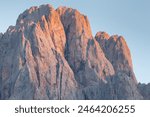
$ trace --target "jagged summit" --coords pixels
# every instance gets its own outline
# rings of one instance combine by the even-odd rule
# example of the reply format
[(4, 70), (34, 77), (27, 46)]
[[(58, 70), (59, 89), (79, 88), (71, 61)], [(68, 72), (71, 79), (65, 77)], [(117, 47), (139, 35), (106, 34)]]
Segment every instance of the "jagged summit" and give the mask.
[(110, 36), (109, 39), (106, 35), (108, 34), (103, 32), (102, 33), (98, 33), (95, 37), (97, 41), (98, 41), (104, 52), (107, 58), (112, 64), (116, 72), (116, 73), (123, 72), (127, 73), (128, 75), (129, 76), (137, 82), (134, 74), (133, 69), (132, 61), (130, 51), (125, 40), (122, 36), (114, 35)]
[[(60, 16), (62, 22), (66, 31), (67, 31), (67, 29), (72, 31), (74, 34), (81, 35), (82, 33), (86, 36), (88, 37), (86, 38), (92, 38), (92, 33), (89, 21), (87, 17), (87, 16), (84, 15), (79, 12), (78, 10), (70, 8), (64, 7), (60, 7), (56, 9), (56, 10)], [(70, 26), (73, 25), (73, 27)], [(73, 31), (74, 28), (74, 33)], [(71, 29), (68, 29), (69, 28)]]
[(68, 15), (71, 14), (79, 13), (80, 15), (80, 12), (76, 9), (70, 8), (65, 6), (61, 6), (57, 8), (56, 11), (60, 14), (62, 14), (67, 13)]
[(0, 99), (144, 99), (138, 89), (132, 66), (132, 62), (129, 49), (123, 37), (117, 36), (110, 36), (104, 32), (98, 32), (96, 36), (93, 37), (88, 18), (77, 10), (65, 7), (60, 7), (55, 10), (51, 5), (42, 5), (38, 7), (32, 7), (19, 15), (16, 26), (11, 26), (4, 35), (0, 35), (0, 45)]
[(56, 10), (50, 5), (48, 4), (46, 5), (42, 5), (38, 7), (36, 6), (30, 8), (26, 10), (26, 11), (19, 15), (18, 19), (17, 20), (17, 24), (16, 22), (17, 25), (25, 23), (27, 21), (32, 21), (36, 23), (36, 22), (40, 20), (43, 16), (48, 17), (52, 12), (52, 11)]
[(114, 35), (112, 35), (110, 36), (107, 32), (101, 31), (103, 32), (100, 31), (96, 33), (95, 37), (96, 39), (105, 40), (110, 40), (108, 39), (112, 40), (111, 39), (115, 41), (119, 40), (123, 40), (126, 44), (124, 37), (122, 36), (116, 35), (118, 34)]
[(95, 38), (104, 39), (108, 40), (110, 37), (108, 33), (104, 32), (97, 32)]

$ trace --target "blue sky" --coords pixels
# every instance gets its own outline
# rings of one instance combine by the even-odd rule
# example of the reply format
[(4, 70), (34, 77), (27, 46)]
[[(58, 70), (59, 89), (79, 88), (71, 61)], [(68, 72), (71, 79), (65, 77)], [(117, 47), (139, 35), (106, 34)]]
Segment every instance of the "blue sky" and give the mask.
[(66, 6), (71, 7), (77, 9), (82, 13), (88, 16), (91, 25), (92, 31), (94, 36), (96, 32), (100, 31), (104, 31), (110, 34), (111, 35), (116, 34), (124, 36), (126, 40), (131, 51), (134, 68), (135, 73), (138, 80), (138, 81), (148, 83), (146, 82), (150, 82), (150, 28), (150, 0), (4, 0), (0, 2), (0, 32), (5, 32), (10, 25), (15, 25), (16, 20), (19, 14), (23, 12), (26, 9), (32, 6), (38, 6), (42, 4), (47, 4), (47, 3), (51, 4), (55, 9), (59, 6)]

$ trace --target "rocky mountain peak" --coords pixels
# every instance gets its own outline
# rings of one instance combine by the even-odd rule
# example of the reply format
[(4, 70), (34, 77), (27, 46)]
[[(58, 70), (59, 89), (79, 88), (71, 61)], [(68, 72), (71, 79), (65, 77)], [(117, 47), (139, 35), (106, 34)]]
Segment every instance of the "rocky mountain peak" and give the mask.
[[(60, 7), (56, 9), (56, 10), (60, 16), (63, 24), (66, 31), (70, 31), (69, 30), (73, 32), (71, 33), (79, 36), (84, 35), (88, 38), (92, 38), (92, 34), (89, 21), (88, 20), (87, 16), (84, 15), (79, 12), (78, 10), (70, 8), (64, 7)], [(73, 37), (73, 35), (69, 35), (72, 37)]]
[(110, 37), (108, 33), (104, 32), (97, 32), (95, 38), (98, 39), (104, 39), (108, 40)]
[(0, 38), (3, 37), (0, 41), (0, 99), (71, 99), (143, 99), (137, 88), (137, 83), (135, 83), (136, 78), (135, 78), (132, 66), (130, 51), (123, 37), (121, 36), (110, 36), (104, 32), (98, 32), (95, 37), (93, 37), (88, 18), (77, 10), (65, 7), (60, 7), (56, 10), (50, 5), (42, 5), (38, 7), (32, 7), (19, 15), (16, 26), (10, 26), (4, 35), (0, 33)]
[(36, 23), (41, 20), (42, 17), (46, 17), (48, 20), (49, 15), (53, 13), (51, 12), (55, 10), (51, 5), (47, 4), (48, 5), (42, 5), (38, 7), (36, 6), (30, 8), (25, 11), (21, 14), (19, 16), (17, 20), (16, 26), (17, 25), (19, 25), (27, 23)]
[[(43, 45), (48, 46), (49, 43), (51, 47), (57, 49), (58, 52), (63, 55), (64, 54), (64, 50), (65, 46), (66, 38), (64, 31), (64, 29), (59, 16), (57, 12), (55, 10), (51, 5), (47, 4), (48, 5), (42, 5), (38, 7), (32, 7), (28, 9), (20, 15), (19, 16), (15, 29), (16, 27), (16, 30), (21, 30), (19, 31), (24, 32), (25, 37), (30, 38), (28, 37), (30, 33), (29, 30), (30, 30), (35, 34), (33, 35), (36, 39), (35, 40), (36, 44), (38, 39), (41, 43), (42, 40), (44, 42)], [(42, 48), (40, 50), (44, 51)], [(32, 39), (31, 41), (33, 41)]]
[(125, 40), (122, 36), (114, 35), (109, 37), (109, 39), (105, 39), (104, 41), (104, 38), (100, 35), (96, 35), (96, 39), (99, 43), (103, 50), (105, 54), (105, 55), (107, 58), (112, 64), (114, 68), (116, 73), (122, 72), (127, 73), (127, 75), (136, 81), (136, 80), (133, 70), (132, 61), (130, 51), (127, 45)]
[[(62, 24), (63, 24), (66, 35), (67, 40), (65, 54), (66, 52), (65, 57), (67, 60), (70, 66), (73, 70), (76, 75), (76, 77), (77, 81), (83, 85), (89, 85), (85, 82), (89, 82), (89, 84), (94, 81), (91, 80), (93, 80), (104, 79), (114, 74), (114, 70), (111, 64), (107, 60), (104, 55), (101, 49), (95, 39), (93, 38), (89, 22), (87, 16), (86, 16), (82, 14), (78, 11), (74, 9), (70, 8), (62, 7), (60, 7), (56, 10), (60, 16)], [(89, 72), (90, 70), (91, 72), (91, 74), (85, 74)], [(95, 71), (91, 71), (92, 68)], [(92, 75), (94, 76), (92, 79)]]

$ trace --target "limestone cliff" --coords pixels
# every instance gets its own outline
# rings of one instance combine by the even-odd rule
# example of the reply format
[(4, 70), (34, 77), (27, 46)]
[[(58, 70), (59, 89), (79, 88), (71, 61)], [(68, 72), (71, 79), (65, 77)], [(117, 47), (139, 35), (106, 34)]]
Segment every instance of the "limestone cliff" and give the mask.
[(38, 7), (32, 7), (19, 15), (15, 26), (10, 26), (5, 34), (0, 34), (0, 99), (143, 99), (143, 95), (140, 94), (137, 84), (135, 76), (133, 71), (132, 62), (129, 49), (123, 37), (119, 36), (110, 36), (104, 32), (99, 32), (94, 38), (92, 35), (90, 24), (87, 17), (79, 12), (79, 11), (71, 8), (63, 7), (59, 7), (58, 9), (54, 9), (51, 5), (42, 5)]
[(121, 36), (116, 35), (110, 36), (106, 33), (104, 32), (98, 32), (95, 37), (96, 39), (99, 43), (103, 50), (105, 54), (107, 59), (110, 61), (114, 68), (116, 73), (122, 72), (127, 74), (130, 77), (136, 82), (136, 80), (133, 70), (132, 61), (130, 51), (124, 38)]

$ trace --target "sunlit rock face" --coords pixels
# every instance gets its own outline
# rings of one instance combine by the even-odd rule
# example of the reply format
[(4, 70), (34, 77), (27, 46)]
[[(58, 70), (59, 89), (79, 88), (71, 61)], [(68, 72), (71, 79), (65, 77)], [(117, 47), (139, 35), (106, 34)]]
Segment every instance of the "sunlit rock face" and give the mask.
[(110, 61), (113, 66), (116, 73), (120, 73), (121, 72), (125, 73), (130, 77), (136, 82), (136, 80), (133, 70), (132, 61), (130, 51), (126, 43), (124, 38), (121, 36), (116, 35), (110, 36), (106, 33), (104, 32), (98, 32), (95, 37), (96, 39), (99, 43), (99, 44), (102, 48), (105, 54), (106, 58)]
[[(121, 36), (116, 35), (110, 36), (105, 32), (98, 32), (95, 37), (97, 41), (101, 47), (106, 57), (111, 63), (112, 64), (115, 71), (115, 75), (111, 83), (109, 81), (110, 85), (115, 84), (115, 86), (116, 87), (110, 88), (115, 90), (112, 92), (119, 93), (115, 95), (118, 96), (118, 99), (143, 99), (143, 98), (139, 92), (137, 88), (137, 83), (133, 70), (132, 61), (130, 51), (126, 43), (124, 38)], [(118, 89), (119, 87), (119, 91)]]
[(42, 5), (38, 7), (32, 7), (19, 15), (15, 26), (10, 26), (4, 34), (0, 34), (0, 99), (62, 99), (60, 100), (69, 99), (143, 99), (137, 88), (136, 79), (133, 72), (132, 63), (129, 49), (123, 37), (115, 36), (110, 37), (107, 33), (101, 32), (97, 33), (96, 37), (93, 37), (87, 16), (74, 9), (65, 7), (59, 7), (58, 9), (54, 9), (51, 5)]
[(65, 48), (66, 38), (63, 26), (60, 20), (58, 13), (49, 5), (39, 6), (39, 8), (33, 7), (27, 10), (22, 14), (18, 18), (16, 26), (9, 28), (7, 32), (4, 35), (3, 39), (0, 40), (1, 48), (3, 48), (1, 63), (1, 76), (2, 80), (1, 93), (1, 99), (74, 99), (78, 98), (75, 95), (78, 86), (74, 78), (74, 74), (71, 69), (64, 57), (64, 52)]
[(65, 57), (68, 62), (70, 66), (73, 70), (75, 74), (76, 79), (81, 85), (85, 86), (89, 86), (90, 84), (97, 83), (97, 80), (101, 79), (105, 79), (107, 77), (114, 75), (114, 70), (111, 64), (106, 58), (102, 50), (96, 40), (92, 37), (92, 33), (91, 31), (89, 22), (86, 16), (83, 15), (76, 10), (74, 9), (63, 7), (61, 7), (57, 9), (58, 14), (59, 13), (66, 35), (67, 40), (66, 41)]

